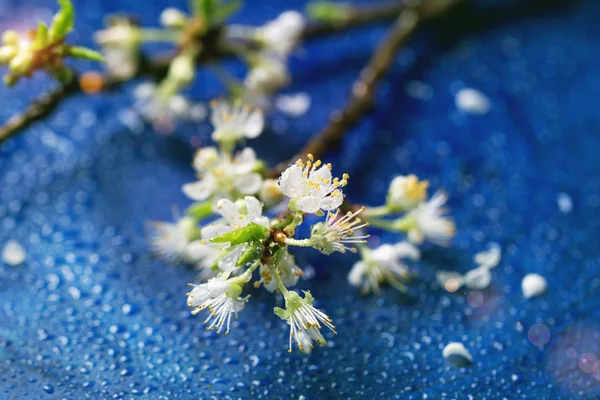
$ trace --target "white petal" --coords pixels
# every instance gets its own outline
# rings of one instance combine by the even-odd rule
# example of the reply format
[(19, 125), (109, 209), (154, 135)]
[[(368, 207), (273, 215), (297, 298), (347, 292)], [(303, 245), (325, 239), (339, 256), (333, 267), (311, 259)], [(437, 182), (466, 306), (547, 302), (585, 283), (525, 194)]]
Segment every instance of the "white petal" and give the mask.
[(188, 297), (188, 307), (197, 307), (209, 300), (210, 297), (207, 284), (201, 284), (203, 285), (198, 285), (194, 287), (194, 288), (190, 293)]
[(299, 166), (295, 165), (290, 165), (283, 173), (278, 183), (284, 194), (289, 197), (293, 197), (301, 194), (298, 189), (299, 184), (303, 182), (302, 170)]
[(408, 242), (401, 242), (394, 245), (394, 249), (396, 257), (401, 258), (407, 258), (415, 261), (420, 259), (421, 254), (418, 248), (412, 244)]
[(254, 220), (261, 216), (262, 216), (262, 211), (263, 209), (262, 204), (256, 197), (250, 196), (245, 196), (246, 210), (246, 214), (250, 220)]
[(320, 183), (322, 190), (327, 190), (331, 185), (332, 181), (332, 177), (331, 170), (326, 166), (324, 165), (319, 168), (310, 174), (309, 179)]
[(246, 122), (244, 135), (250, 139), (258, 137), (262, 133), (264, 126), (264, 120), (263, 113), (258, 109), (252, 112), (249, 116)]
[(252, 148), (246, 147), (240, 152), (236, 156), (233, 161), (233, 166), (234, 172), (238, 175), (246, 174), (252, 171), (255, 165), (256, 161), (256, 153)]
[(342, 192), (339, 190), (335, 190), (331, 195), (324, 198), (321, 202), (321, 208), (324, 210), (334, 210), (338, 208), (342, 205), (344, 197), (343, 196)]
[(212, 245), (207, 243), (203, 243), (199, 240), (197, 240), (192, 242), (187, 245), (184, 251), (184, 260), (188, 263), (197, 263), (202, 260), (207, 258), (211, 258), (215, 254), (216, 250)]
[(423, 233), (420, 230), (416, 229), (410, 229), (408, 233), (408, 239), (413, 243), (418, 245), (423, 243), (424, 237)]
[(229, 225), (219, 224), (214, 223), (209, 225), (202, 228), (201, 233), (201, 237), (208, 240), (226, 233), (232, 229)]
[(471, 270), (466, 273), (464, 279), (464, 283), (467, 288), (477, 290), (482, 290), (486, 288), (490, 285), (491, 281), (491, 273), (489, 268), (485, 267), (479, 267)]
[(256, 173), (249, 173), (249, 174), (238, 176), (234, 179), (234, 184), (235, 188), (242, 194), (255, 194), (261, 189), (262, 185), (262, 178), (260, 174)]
[(353, 266), (351, 270), (348, 275), (348, 281), (352, 286), (358, 287), (362, 285), (363, 281), (363, 277), (365, 273), (366, 269), (366, 263), (363, 261), (357, 261)]
[(536, 297), (542, 295), (547, 289), (547, 283), (545, 278), (538, 274), (531, 273), (525, 276), (522, 281), (522, 289), (523, 293), (526, 298)]
[(3, 262), (10, 266), (16, 266), (24, 262), (27, 255), (25, 249), (17, 241), (12, 240), (8, 241), (3, 249), (1, 257)]
[(227, 282), (222, 279), (218, 278), (213, 278), (208, 281), (207, 286), (208, 292), (211, 297), (211, 298), (215, 298), (224, 293), (228, 290), (230, 286)]
[(474, 262), (480, 266), (484, 266), (488, 268), (495, 268), (499, 264), (501, 257), (501, 246), (497, 243), (490, 243), (489, 250), (477, 253), (474, 257)]
[(235, 247), (229, 251), (226, 255), (217, 262), (217, 264), (220, 270), (225, 271), (231, 272), (237, 269), (236, 264), (242, 253), (248, 246), (240, 245)]
[(201, 201), (205, 200), (211, 196), (216, 188), (215, 181), (207, 177), (207, 178), (200, 181), (195, 182), (183, 185), (182, 188), (183, 193), (187, 195), (191, 200)]
[(298, 209), (306, 213), (314, 213), (318, 211), (321, 207), (321, 198), (313, 196), (309, 196), (307, 197), (303, 197), (298, 203)]
[(197, 151), (194, 157), (193, 166), (195, 170), (200, 172), (209, 169), (219, 158), (217, 149), (214, 147), (206, 147), (208, 148), (203, 148)]
[(268, 227), (270, 226), (270, 221), (268, 217), (262, 216), (258, 218), (257, 218), (252, 221), (251, 222)]
[(231, 224), (236, 222), (240, 215), (238, 208), (231, 200), (225, 198), (218, 201), (216, 206), (217, 210), (227, 222)]
[(442, 353), (444, 358), (449, 362), (457, 366), (466, 366), (472, 363), (472, 356), (464, 346), (462, 343), (456, 342), (452, 342), (445, 346)]

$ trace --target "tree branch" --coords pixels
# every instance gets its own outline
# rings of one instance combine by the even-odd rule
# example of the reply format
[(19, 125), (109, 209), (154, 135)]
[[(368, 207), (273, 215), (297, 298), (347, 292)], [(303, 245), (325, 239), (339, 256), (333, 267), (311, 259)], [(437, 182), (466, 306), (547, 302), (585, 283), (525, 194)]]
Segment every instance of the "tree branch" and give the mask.
[(405, 6), (388, 35), (382, 40), (358, 78), (352, 86), (352, 96), (343, 108), (332, 113), (329, 124), (309, 141), (297, 154), (268, 171), (267, 176), (274, 178), (278, 177), (287, 167), (298, 159), (310, 154), (317, 158), (321, 157), (326, 151), (340, 142), (344, 136), (370, 109), (374, 100), (377, 88), (382, 78), (387, 74), (391, 67), (398, 50), (424, 21), (450, 9), (462, 0), (425, 0), (412, 7)]
[[(74, 80), (67, 84), (61, 84), (56, 88), (40, 96), (29, 105), (25, 111), (10, 118), (4, 125), (0, 126), (0, 145), (9, 138), (25, 129), (35, 122), (48, 116), (66, 99), (76, 94), (82, 93), (83, 89), (79, 81), (79, 76), (75, 75)], [(347, 19), (338, 23), (324, 23), (320, 22), (308, 24), (303, 35), (304, 39), (311, 39), (322, 36), (336, 33), (371, 23), (393, 19), (400, 11), (406, 7), (403, 2), (394, 2), (357, 9), (352, 11)], [(142, 54), (139, 71), (134, 78), (146, 76), (158, 81), (166, 76), (170, 62), (174, 58), (174, 53), (150, 59)], [(215, 48), (207, 54), (203, 53), (198, 60), (199, 64), (233, 56), (230, 52), (224, 49)], [(116, 89), (130, 80), (119, 79), (108, 75), (100, 76), (102, 90)]]

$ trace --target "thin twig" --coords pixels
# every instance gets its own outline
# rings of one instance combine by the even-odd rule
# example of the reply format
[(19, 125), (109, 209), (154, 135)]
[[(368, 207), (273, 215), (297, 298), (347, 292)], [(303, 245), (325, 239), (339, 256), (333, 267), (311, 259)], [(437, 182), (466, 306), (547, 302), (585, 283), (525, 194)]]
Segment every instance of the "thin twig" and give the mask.
[[(0, 145), (9, 138), (27, 128), (33, 123), (46, 117), (50, 114), (66, 99), (83, 91), (79, 82), (79, 78), (76, 74), (74, 80), (67, 84), (61, 84), (56, 88), (40, 96), (29, 105), (25, 111), (10, 118), (4, 125), (0, 126)], [(303, 39), (310, 39), (340, 32), (371, 23), (393, 19), (405, 6), (403, 2), (396, 2), (376, 5), (366, 8), (353, 10), (345, 21), (338, 23), (309, 23), (303, 35)], [(145, 76), (151, 77), (154, 81), (159, 81), (166, 76), (170, 62), (173, 58), (174, 54), (163, 55), (152, 59), (142, 56), (140, 67), (134, 78)], [(201, 54), (198, 60), (199, 64), (233, 56), (233, 54), (225, 49), (215, 48), (210, 52)], [(125, 80), (106, 75), (101, 76), (103, 90), (114, 90), (130, 80)]]
[(462, 0), (425, 0), (412, 7), (406, 6), (387, 35), (378, 46), (365, 68), (361, 72), (359, 77), (352, 86), (352, 96), (343, 109), (334, 112), (331, 116), (329, 124), (309, 141), (295, 156), (279, 164), (267, 172), (267, 176), (274, 178), (278, 177), (291, 163), (310, 154), (317, 158), (321, 157), (326, 151), (339, 143), (347, 132), (370, 110), (375, 97), (377, 87), (381, 80), (387, 73), (391, 67), (398, 50), (424, 21), (448, 10)]

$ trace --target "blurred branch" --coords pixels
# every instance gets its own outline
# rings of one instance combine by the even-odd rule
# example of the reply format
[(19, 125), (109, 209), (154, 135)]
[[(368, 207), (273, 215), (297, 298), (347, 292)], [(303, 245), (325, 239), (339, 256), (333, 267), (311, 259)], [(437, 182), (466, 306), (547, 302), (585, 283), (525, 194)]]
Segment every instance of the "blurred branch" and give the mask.
[(411, 7), (406, 5), (388, 34), (378, 46), (368, 63), (361, 72), (359, 78), (352, 84), (352, 94), (350, 99), (343, 108), (332, 113), (329, 124), (309, 141), (297, 154), (268, 171), (267, 175), (272, 178), (276, 178), (291, 164), (300, 158), (304, 158), (308, 154), (312, 154), (315, 158), (319, 158), (332, 147), (338, 145), (348, 131), (370, 110), (374, 100), (377, 88), (381, 80), (390, 70), (398, 50), (410, 37), (423, 22), (448, 10), (463, 0), (424, 0)]

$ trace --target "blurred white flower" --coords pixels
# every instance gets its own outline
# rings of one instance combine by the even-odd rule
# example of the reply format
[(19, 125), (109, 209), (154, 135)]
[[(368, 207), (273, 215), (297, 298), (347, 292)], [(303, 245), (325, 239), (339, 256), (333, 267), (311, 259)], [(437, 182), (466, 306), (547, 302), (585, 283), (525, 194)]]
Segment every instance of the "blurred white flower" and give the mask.
[(218, 152), (215, 148), (210, 147), (198, 150), (193, 163), (200, 180), (196, 182), (183, 185), (182, 191), (192, 199), (198, 201), (203, 201), (210, 198), (214, 199), (225, 197), (237, 199), (243, 195), (256, 194), (261, 188), (263, 180), (260, 174), (253, 172), (256, 164), (256, 155), (253, 149), (245, 148), (232, 159), (228, 154)]
[(408, 231), (408, 237), (413, 243), (420, 244), (425, 240), (441, 245), (446, 245), (448, 241), (454, 237), (455, 233), (455, 224), (450, 218), (446, 216), (448, 210), (444, 207), (447, 200), (447, 195), (442, 192), (437, 192), (427, 201), (420, 204), (414, 209), (410, 211), (406, 218), (410, 223)]
[(244, 138), (252, 139), (257, 137), (262, 133), (264, 126), (264, 118), (261, 110), (245, 105), (231, 105), (227, 102), (223, 100), (215, 100), (211, 102), (212, 111), (211, 120), (214, 130), (212, 137), (214, 141), (235, 142)]

